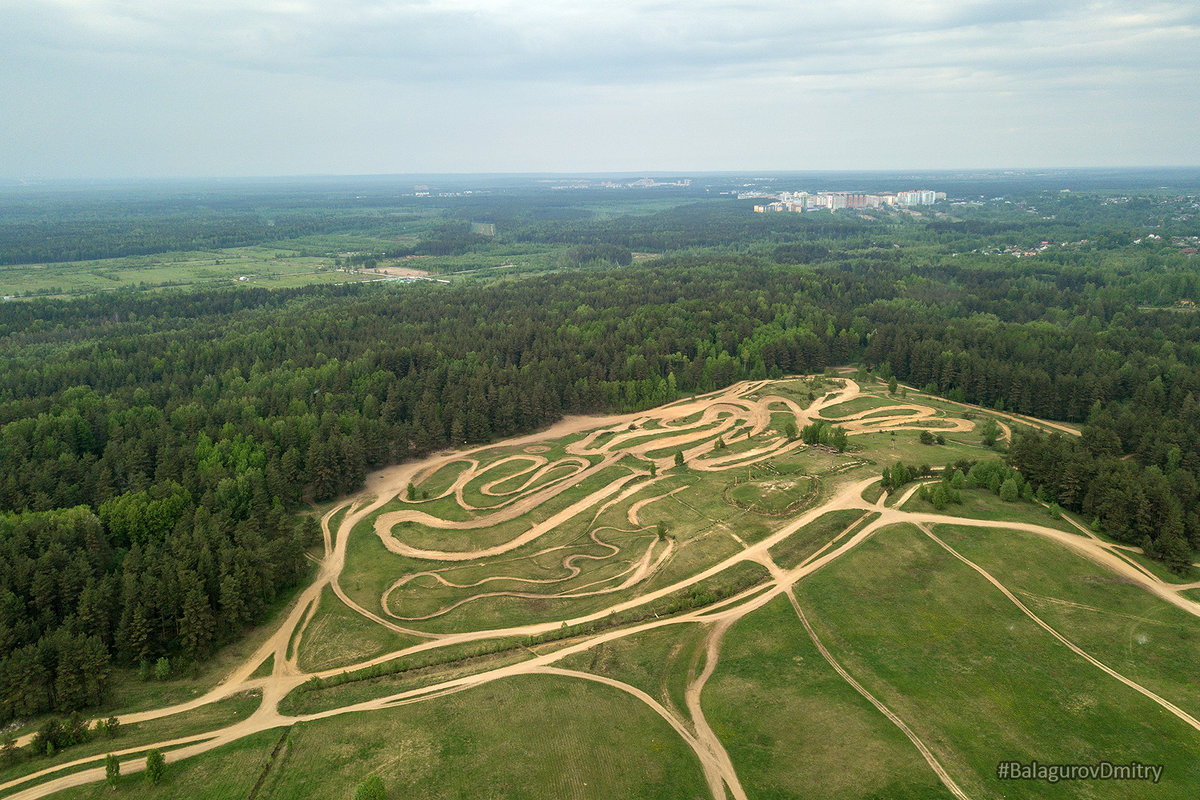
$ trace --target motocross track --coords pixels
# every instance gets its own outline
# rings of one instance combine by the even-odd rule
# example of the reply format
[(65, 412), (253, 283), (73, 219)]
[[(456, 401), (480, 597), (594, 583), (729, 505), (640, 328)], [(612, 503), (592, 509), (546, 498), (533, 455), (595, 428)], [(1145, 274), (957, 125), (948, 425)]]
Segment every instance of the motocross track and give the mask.
[[(886, 495), (871, 503), (862, 495), (878, 478), (849, 479), (836, 485), (813, 507), (779, 522), (765, 538), (666, 586), (630, 597), (625, 590), (644, 583), (674, 557), (678, 546), (643, 524), (640, 514), (655, 504), (673, 502), (678, 489), (665, 491), (657, 485), (674, 466), (675, 452), (681, 452), (689, 470), (705, 473), (744, 468), (807, 446), (770, 431), (771, 417), (785, 407), (799, 429), (820, 418), (820, 412), (861, 395), (858, 383), (839, 377), (836, 389), (804, 408), (789, 398), (769, 394), (770, 381), (743, 382), (718, 392), (627, 415), (567, 418), (544, 431), (494, 444), (432, 456), (372, 473), (361, 492), (340, 502), (321, 518), (326, 552), (315, 580), (298, 597), (277, 630), (242, 664), (206, 694), (179, 705), (119, 716), (123, 724), (155, 719), (196, 709), (251, 688), (263, 691), (261, 706), (247, 719), (210, 732), (118, 751), (123, 776), (144, 769), (144, 760), (131, 757), (151, 746), (172, 747), (166, 761), (177, 762), (258, 732), (353, 712), (377, 710), (425, 701), (517, 675), (542, 674), (564, 679), (597, 681), (635, 697), (670, 724), (694, 754), (715, 800), (748, 796), (720, 739), (704, 718), (699, 697), (719, 661), (723, 635), (737, 620), (781, 595), (789, 599), (804, 630), (834, 670), (904, 733), (948, 790), (959, 799), (967, 796), (926, 742), (850, 675), (817, 637), (791, 590), (795, 583), (845, 555), (886, 525), (911, 522), (973, 569), (1074, 654), (1200, 731), (1200, 724), (1169, 701), (1098, 661), (1039, 619), (995, 578), (951, 549), (930, 528), (940, 524), (1030, 532), (1057, 543), (1198, 618), (1200, 605), (1180, 593), (1195, 584), (1168, 584), (1128, 558), (1124, 547), (1104, 542), (1082, 527), (1083, 536), (1036, 524), (973, 519), (900, 509), (919, 487), (913, 485), (893, 504)], [(763, 564), (771, 579), (711, 605), (579, 636), (554, 651), (427, 686), (316, 713), (290, 716), (278, 711), (284, 697), (314, 675), (325, 677), (448, 646), (512, 636), (537, 636), (641, 607), (706, 580), (743, 561)], [(568, 656), (632, 634), (687, 622), (707, 625), (704, 668), (686, 684), (686, 710), (667, 707), (636, 687), (609, 678), (554, 666)], [(349, 666), (305, 674), (296, 658), (325, 587), (367, 621), (423, 641)], [(613, 595), (611, 605), (578, 617), (492, 629), (432, 632), (421, 629), (421, 621), (497, 594), (553, 599)], [(429, 562), (429, 569), (396, 576), (372, 611), (354, 602), (340, 586), (351, 530), (394, 500), (406, 507), (374, 516), (373, 533), (391, 553)], [(495, 559), (497, 573), (460, 583), (446, 576), (466, 562), (481, 563), (529, 547), (535, 556), (557, 559), (561, 546), (538, 547), (540, 540), (571, 519), (596, 520), (605, 509), (629, 502), (621, 511), (630, 527), (589, 527), (590, 541), (600, 553), (590, 555), (562, 552), (559, 577), (534, 580), (502, 571), (507, 561)], [(887, 409), (874, 409), (828, 420), (852, 434), (919, 429), (950, 433), (970, 432), (975, 424), (911, 400)], [(768, 551), (827, 512), (838, 510), (862, 510), (863, 517), (791, 570), (781, 569)], [(502, 541), (473, 546), (468, 534), (518, 520), (630, 456), (643, 463)], [(104, 779), (103, 756), (91, 756), (0, 784), (0, 792), (46, 778), (9, 796), (24, 800)], [(393, 615), (391, 596), (409, 590), (417, 581), (448, 589), (478, 591), (430, 614), (405, 618)], [(435, 497), (408, 500), (408, 489), (458, 461), (463, 467), (450, 486)], [(629, 550), (629, 565), (608, 578), (554, 593), (554, 585), (583, 578), (588, 569)], [(402, 522), (444, 532), (447, 549), (431, 549), (404, 542)], [(426, 502), (451, 500), (468, 518), (448, 520), (421, 509)], [(570, 439), (561, 458), (547, 456), (559, 439)], [(470, 503), (464, 493), (475, 484), (486, 503)], [(268, 676), (250, 677), (272, 655), (274, 667)], [(523, 588), (494, 591), (488, 585), (515, 583)], [(337, 531), (330, 528), (330, 519), (344, 509)], [(489, 460), (489, 450), (508, 453)], [(53, 775), (74, 766), (79, 772)]]

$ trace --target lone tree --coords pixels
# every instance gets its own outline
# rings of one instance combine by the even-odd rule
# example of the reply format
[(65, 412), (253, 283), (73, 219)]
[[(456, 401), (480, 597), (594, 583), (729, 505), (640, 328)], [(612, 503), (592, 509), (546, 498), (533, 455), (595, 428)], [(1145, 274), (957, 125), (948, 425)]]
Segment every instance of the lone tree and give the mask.
[(994, 419), (988, 418), (984, 424), (981, 431), (981, 436), (983, 444), (988, 447), (994, 446), (1001, 433), (999, 426)]
[(1009, 478), (1002, 483), (999, 492), (1000, 499), (1005, 502), (1014, 502), (1020, 497), (1020, 490), (1017, 481), (1013, 478)]
[(158, 784), (164, 776), (166, 767), (165, 759), (160, 749), (154, 748), (147, 753), (146, 760), (146, 775), (152, 784)]
[(386, 800), (385, 788), (381, 778), (377, 775), (371, 775), (358, 786), (353, 796), (353, 800)]
[(896, 378), (893, 376), (888, 379), (888, 391), (889, 395), (895, 395), (898, 387), (898, 383)]
[(684, 457), (682, 451), (677, 450), (674, 456), (674, 465), (677, 467), (682, 467), (684, 464)]
[(114, 789), (116, 788), (119, 782), (120, 774), (120, 763), (118, 757), (113, 754), (107, 754), (105, 761), (106, 785)]

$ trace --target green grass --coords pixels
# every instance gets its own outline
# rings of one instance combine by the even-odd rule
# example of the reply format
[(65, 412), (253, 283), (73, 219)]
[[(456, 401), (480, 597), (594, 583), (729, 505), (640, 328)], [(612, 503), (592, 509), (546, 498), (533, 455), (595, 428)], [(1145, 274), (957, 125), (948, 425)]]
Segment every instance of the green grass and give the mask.
[(250, 676), (250, 678), (254, 678), (265, 677), (273, 673), (274, 665), (274, 654), (272, 653), (258, 666)]
[[(341, 715), (315, 722), (297, 724), (257, 800), (316, 800), (349, 798), (357, 785), (372, 773), (381, 776), (390, 797), (417, 800), (448, 798), (485, 798), (523, 800), (570, 797), (602, 798), (697, 798), (709, 796), (697, 760), (676, 733), (648, 707), (617, 689), (577, 679), (546, 676), (521, 676), (485, 684), (453, 695), (386, 710)], [(191, 784), (202, 799), (203, 787), (192, 783), (183, 767), (171, 782)]]
[(717, 667), (701, 697), (706, 718), (724, 744), (747, 794), (759, 798), (827, 798), (831, 800), (945, 798), (951, 796), (906, 737), (850, 686), (826, 663), (809, 639), (786, 597), (779, 597), (735, 623), (722, 644)]
[(346, 506), (338, 510), (329, 518), (328, 527), (334, 539), (335, 539), (340, 525), (350, 507), (348, 504)]
[(728, 498), (737, 505), (759, 513), (773, 514), (780, 513), (794, 504), (793, 511), (798, 511), (809, 504), (800, 502), (814, 494), (815, 487), (813, 478), (801, 475), (768, 475), (754, 481), (744, 481), (726, 490)]
[(345, 565), (339, 581), (343, 589), (352, 600), (364, 608), (373, 610), (378, 609), (382, 593), (401, 575), (429, 568), (429, 563), (401, 557), (387, 550), (374, 532), (374, 515), (357, 522), (347, 544)]
[(819, 416), (823, 418), (835, 420), (842, 419), (863, 411), (888, 407), (896, 404), (900, 401), (895, 401), (870, 395), (859, 395), (861, 396), (821, 409)]
[[(986, 488), (959, 490), (963, 501), (959, 504), (949, 503), (944, 510), (938, 511), (930, 502), (923, 500), (915, 494), (902, 506), (902, 510), (988, 520), (999, 520), (1034, 524), (1082, 536), (1082, 532), (1061, 517), (1051, 516), (1047, 508), (1037, 503), (1021, 500), (1006, 503)], [(906, 491), (906, 486), (896, 496)]]
[(883, 529), (852, 552), (797, 585), (799, 599), (825, 643), (846, 669), (904, 720), (924, 740), (963, 789), (972, 796), (1003, 796), (1019, 790), (1022, 797), (1128, 797), (1129, 787), (1113, 783), (1008, 784), (995, 780), (995, 766), (1002, 758), (1046, 763), (1139, 762), (1166, 765), (1163, 780), (1154, 790), (1154, 798), (1193, 798), (1200, 779), (1200, 736), (1147, 699), (1085, 662), (1040, 628), (981, 577), (911, 526), (899, 525)]
[(617, 479), (628, 476), (630, 471), (622, 467), (614, 466), (605, 468), (574, 484), (570, 483), (557, 494), (541, 503), (536, 509), (510, 520), (464, 529), (447, 529), (430, 527), (414, 522), (402, 522), (394, 526), (391, 532), (395, 538), (412, 547), (447, 552), (465, 552), (507, 543), (524, 533), (535, 524), (550, 517), (591, 494), (608, 486)]
[(228, 800), (248, 797), (280, 736), (280, 730), (260, 732), (215, 749), (211, 752), (179, 762), (168, 764), (165, 778), (158, 786), (150, 784), (142, 772), (122, 777), (116, 794), (101, 781), (55, 793), (49, 796), (54, 800), (110, 800), (115, 796), (127, 800)]
[(893, 432), (854, 434), (848, 438), (855, 455), (876, 460), (881, 467), (897, 462), (903, 462), (912, 465), (926, 464), (938, 468), (962, 459), (973, 460), (984, 460), (997, 457), (997, 451), (982, 447), (977, 438), (972, 438), (970, 434), (949, 434), (945, 436), (946, 445), (924, 445), (919, 440), (919, 431), (900, 431)]
[[(784, 569), (793, 569), (864, 515), (861, 510), (840, 510), (826, 513), (770, 548), (769, 553), (777, 565)], [(879, 515), (872, 513), (867, 518), (871, 519)]]
[(567, 657), (554, 664), (564, 668), (584, 671), (621, 681), (641, 689), (664, 705), (686, 713), (684, 696), (689, 674), (699, 662), (707, 629), (695, 622), (670, 625), (608, 641)]
[[(259, 245), (208, 251), (188, 251), (85, 261), (6, 266), (0, 269), (0, 294), (82, 294), (105, 291), (186, 286), (190, 287), (227, 285), (284, 288), (314, 283), (340, 283), (370, 280), (382, 276), (359, 272), (355, 274), (334, 270), (333, 258), (307, 255), (283, 242), (279, 245)], [(246, 275), (247, 281), (237, 280)]]
[(862, 492), (862, 499), (867, 502), (872, 504), (878, 501), (883, 493), (883, 489), (881, 481), (870, 485)]
[[(498, 642), (471, 642), (418, 654), (381, 665), (380, 674), (368, 677), (371, 668), (352, 674), (342, 683), (334, 679), (322, 686), (301, 686), (289, 693), (279, 704), (280, 714), (300, 715), (325, 711), (396, 694), (496, 668), (528, 659), (533, 655), (516, 640), (502, 640)], [(507, 648), (496, 652), (471, 655), (490, 645)]]
[[(439, 467), (422, 480), (413, 482), (419, 500), (427, 492), (430, 499), (436, 499), (450, 488), (470, 465), (467, 459), (463, 458), (448, 462)], [(425, 510), (419, 502), (412, 507)]]
[(1165, 697), (1200, 718), (1200, 676), (1194, 666), (1200, 662), (1200, 620), (1058, 544), (1022, 531), (987, 530), (958, 526), (937, 526), (934, 532), (963, 555), (987, 570), (1052, 627), (1108, 666)]
[[(537, 471), (528, 469), (531, 462), (514, 462), (483, 473), (470, 481), (463, 488), (463, 499), (469, 504), (478, 508), (489, 508), (509, 504), (518, 498), (532, 493), (558, 481), (567, 480), (579, 471), (579, 465), (570, 463), (553, 464), (539, 477), (526, 485)], [(484, 486), (497, 481), (501, 481), (490, 489), (500, 496), (483, 494), (480, 489)], [(527, 470), (524, 474), (514, 475), (522, 470)], [(505, 475), (513, 476), (505, 479)]]
[[(258, 690), (242, 693), (188, 712), (139, 723), (128, 723), (120, 726), (120, 733), (114, 740), (99, 734), (90, 742), (66, 748), (51, 757), (40, 755), (0, 769), (0, 783), (84, 758), (94, 757), (99, 758), (112, 751), (152, 745), (158, 742), (214, 731), (246, 718), (258, 708), (262, 695)], [(94, 763), (66, 769), (57, 774), (67, 774), (98, 766)]]
[(751, 397), (758, 397), (772, 395), (786, 398), (792, 400), (801, 408), (806, 408), (811, 404), (810, 392), (819, 396), (823, 395), (824, 391), (816, 391), (811, 388), (811, 382), (807, 379), (794, 379), (790, 380), (781, 380), (770, 384), (761, 391)]
[[(494, 597), (475, 600), (446, 615), (408, 626), (440, 632), (500, 627), (525, 622), (552, 621), (581, 616), (652, 589), (668, 585), (737, 552), (741, 547), (717, 523), (724, 521), (748, 542), (769, 534), (770, 528), (757, 519), (744, 520), (745, 513), (724, 503), (712, 486), (725, 478), (704, 474), (670, 477), (653, 487), (654, 495), (679, 486), (688, 486), (686, 491), (647, 506), (640, 514), (643, 525), (650, 529), (660, 520), (668, 523), (678, 546), (674, 555), (649, 580), (620, 593), (572, 599)], [(562, 555), (595, 546), (585, 537), (587, 517), (562, 525), (534, 542), (490, 560), (460, 563), (446, 575), (461, 584), (495, 575), (561, 576)], [(341, 582), (348, 595), (366, 608), (377, 608), (382, 592), (401, 576), (448, 565), (396, 556), (387, 551), (372, 532), (372, 520), (361, 521), (348, 542), (346, 567)], [(645, 542), (609, 562), (584, 562), (584, 573), (569, 583), (534, 587), (515, 585), (507, 588), (550, 593), (611, 575), (623, 561), (644, 551)], [(597, 519), (596, 526), (630, 527), (625, 517), (627, 506), (639, 498), (635, 495)], [(445, 605), (448, 600), (475, 595), (479, 589), (438, 590), (425, 599), (434, 604), (421, 613), (427, 613)], [(402, 592), (392, 595), (392, 607), (409, 616), (413, 616)], [(532, 554), (552, 545), (572, 548), (523, 563)], [(530, 523), (530, 514), (509, 523), (523, 531)], [(408, 593), (418, 601), (429, 590), (416, 591), (420, 583)], [(553, 507), (539, 509), (539, 516), (552, 514)], [(572, 498), (555, 498), (564, 507)], [(483, 591), (505, 587), (490, 583)], [(627, 540), (640, 534), (620, 534)], [(563, 493), (588, 490), (586, 486)], [(546, 570), (539, 575), (533, 567)]]
[(405, 647), (420, 641), (414, 637), (398, 634), (367, 619), (341, 602), (328, 585), (321, 594), (317, 611), (303, 632), (297, 657), (297, 667), (306, 672), (315, 672), (355, 664)]
[[(445, 586), (427, 575), (412, 580), (389, 598), (389, 611), (398, 616), (415, 619), (448, 610), (460, 620), (474, 616), (473, 605), (487, 602), (489, 598), (479, 596), (499, 592), (536, 595), (526, 600), (543, 603), (559, 595), (581, 592), (594, 592), (617, 585), (625, 578), (620, 573), (627, 572), (650, 546), (659, 554), (665, 549), (665, 544), (656, 542), (654, 531), (630, 533), (597, 529), (597, 537), (622, 549), (617, 554), (597, 545), (589, 538), (581, 536), (576, 542), (552, 553), (517, 561), (466, 566), (447, 570), (441, 576), (466, 587)], [(584, 571), (574, 578), (562, 565), (562, 560), (569, 555), (587, 555), (591, 559), (579, 562)], [(516, 578), (552, 581), (534, 584)], [(476, 586), (470, 585), (485, 579), (486, 583)], [(597, 601), (605, 604), (605, 597), (596, 597)], [(466, 599), (471, 602), (452, 608)], [(496, 579), (497, 574), (513, 578)]]

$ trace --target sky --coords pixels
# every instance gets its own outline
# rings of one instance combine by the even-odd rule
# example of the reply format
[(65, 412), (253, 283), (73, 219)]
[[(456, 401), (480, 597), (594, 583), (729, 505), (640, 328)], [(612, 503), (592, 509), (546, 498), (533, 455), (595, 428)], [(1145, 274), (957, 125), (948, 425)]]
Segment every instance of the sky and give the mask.
[(11, 178), (115, 178), (503, 172), (654, 172), (1006, 168), (1200, 165), (1200, 2), (1126, 2), (921, 0), (722, 0), (524, 0), (0, 0), (0, 176)]

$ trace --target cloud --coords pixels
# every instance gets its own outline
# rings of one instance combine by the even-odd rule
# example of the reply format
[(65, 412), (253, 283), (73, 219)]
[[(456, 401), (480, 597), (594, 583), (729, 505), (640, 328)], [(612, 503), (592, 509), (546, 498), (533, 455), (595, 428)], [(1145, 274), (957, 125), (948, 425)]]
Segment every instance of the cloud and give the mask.
[[(930, 165), (940, 157), (971, 166), (1071, 159), (1115, 163), (1200, 162), (1200, 144), (1182, 134), (1200, 113), (1200, 6), (1189, 0), (1137, 4), (1086, 1), (876, 0), (693, 0), (578, 0), (571, 2), (495, 0), (0, 0), (0, 98), (5, 110), (0, 125), (0, 174), (35, 170), (215, 174), (448, 169), (636, 169), (665, 163), (707, 168), (857, 167), (868, 158)], [(1117, 119), (1108, 137), (1095, 137), (1095, 129)]]
[(251, 69), (336, 77), (369, 77), (400, 81), (578, 81), (586, 83), (634, 83), (748, 74), (801, 75), (896, 66), (960, 66), (1019, 73), (1034, 71), (1067, 55), (1092, 62), (1137, 57), (1155, 62), (1194, 62), (1200, 12), (1190, 3), (1152, 3), (1131, 14), (1124, 5), (1075, 2), (880, 2), (665, 2), (646, 0), (583, 0), (571, 3), (456, 0), (434, 2), (350, 0), (336, 4), (286, 0), (265, 3), (243, 0), (132, 2), (125, 0), (25, 2), (10, 7), (9, 44), (28, 42), (83, 57), (122, 53), (167, 60), (184, 59), (232, 64)]

